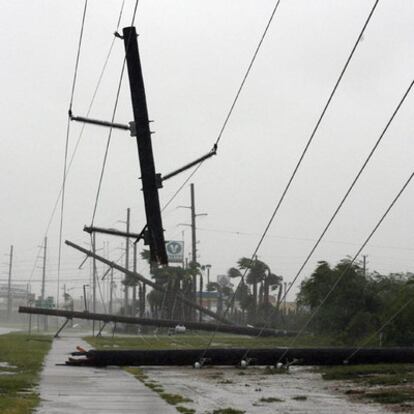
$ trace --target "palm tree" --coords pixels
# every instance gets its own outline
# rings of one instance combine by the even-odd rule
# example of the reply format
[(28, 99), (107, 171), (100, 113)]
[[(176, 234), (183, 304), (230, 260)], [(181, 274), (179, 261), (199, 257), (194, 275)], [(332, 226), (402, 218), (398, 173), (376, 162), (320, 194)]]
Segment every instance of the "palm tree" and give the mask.
[[(221, 277), (215, 282), (211, 282), (207, 284), (207, 291), (215, 291), (218, 293), (217, 312), (219, 314), (223, 314), (223, 309), (226, 313), (230, 304), (229, 300), (233, 295), (233, 288), (232, 290), (233, 285), (227, 277)], [(224, 304), (226, 304), (226, 309), (224, 309)]]
[(267, 274), (264, 279), (264, 285), (263, 289), (264, 295), (263, 302), (265, 313), (265, 317), (267, 318), (269, 314), (271, 309), (271, 305), (269, 301), (269, 295), (270, 289), (275, 290), (279, 288), (278, 298), (276, 307), (277, 311), (279, 309), (280, 301), (282, 290), (282, 282), (283, 278), (282, 277), (270, 272), (270, 268)]
[(247, 283), (252, 285), (253, 289), (252, 319), (255, 320), (257, 315), (258, 295), (258, 284), (264, 280), (267, 274), (270, 270), (267, 264), (257, 259), (251, 259), (244, 257), (238, 260), (239, 269), (245, 270), (247, 271), (246, 280)]

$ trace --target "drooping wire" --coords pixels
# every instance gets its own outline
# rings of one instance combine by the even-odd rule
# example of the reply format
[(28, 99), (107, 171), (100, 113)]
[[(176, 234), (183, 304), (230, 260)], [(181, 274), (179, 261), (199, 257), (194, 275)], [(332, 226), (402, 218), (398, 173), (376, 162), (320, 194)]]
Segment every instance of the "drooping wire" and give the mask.
[(70, 111), (72, 108), (73, 102), (76, 84), (77, 82), (77, 78), (79, 65), (81, 48), (82, 44), (84, 28), (85, 24), (86, 13), (88, 4), (88, 0), (85, 0), (83, 14), (82, 18), (80, 34), (78, 44), (76, 59), (71, 91), (69, 109)]
[[(110, 145), (112, 137), (113, 128), (112, 125), (109, 129), (105, 151), (100, 174), (98, 184), (95, 200), (92, 216), (91, 223), (91, 227), (93, 226), (96, 215), (102, 185), (108, 157)], [(114, 106), (111, 119), (111, 123), (114, 123), (115, 118), (119, 101), (119, 100), (126, 63), (126, 54), (122, 64), (116, 95)], [(139, 0), (136, 0), (133, 11), (131, 22), (131, 26), (133, 26), (135, 21), (137, 10), (139, 4)], [(127, 50), (129, 46), (129, 41), (128, 39)], [(119, 25), (120, 20), (119, 18), (118, 25)]]
[(194, 169), (188, 176), (181, 185), (172, 196), (166, 203), (162, 208), (161, 211), (164, 211), (171, 203), (181, 191), (190, 180), (196, 173), (201, 166), (202, 166), (203, 162), (199, 163)]
[[(109, 129), (103, 160), (100, 174), (98, 184), (92, 216), (91, 221), (91, 226), (93, 226), (97, 210), (103, 179), (107, 162), (112, 135), (113, 130), (112, 125)], [(126, 60), (124, 58), (119, 79), (118, 84), (114, 106), (111, 118), (111, 123), (114, 123), (120, 95)]]
[[(379, 0), (375, 0), (375, 1), (370, 11), (356, 40), (335, 84), (313, 129), (289, 179), (275, 208), (267, 224), (251, 257), (250, 261), (253, 261), (257, 254), (284, 200), (286, 195), (289, 190), (303, 160), (320, 126), (338, 88), (349, 65), (361, 40), (370, 21), (378, 4)], [(235, 291), (234, 292), (224, 314), (227, 313), (235, 299), (238, 290), (244, 281), (249, 268), (246, 268)], [(204, 353), (205, 354), (210, 346), (215, 336), (216, 331), (213, 331), (210, 341)]]
[(414, 172), (412, 172), (386, 210), (374, 227), (373, 229), (350, 261), (347, 266), (334, 283), (321, 302), (315, 309), (302, 327), (286, 349), (284, 353), (279, 357), (279, 363), (284, 357), (287, 353), (289, 349), (296, 341), (300, 335), (302, 335), (319, 311), (337, 287), (342, 279), (348, 272), (351, 268), (358, 257), (381, 225), (384, 220), (387, 216), (406, 189), (414, 176)]
[(225, 118), (224, 122), (220, 130), (217, 138), (215, 142), (216, 147), (218, 145), (235, 107), (237, 103), (242, 90), (251, 71), (261, 47), (270, 27), (271, 24), (275, 16), (277, 10), (281, 1), (282, 0), (278, 0), (275, 5), (273, 9), (269, 19), (257, 45), (250, 62), (244, 75), (241, 83), (238, 89), (234, 99)]
[[(414, 79), (408, 87), (387, 122), (379, 137), (370, 151), (346, 192), (318, 238), (305, 259), (289, 286), (284, 293), (281, 299), (282, 304), (285, 299), (311, 258), (340, 211), (345, 203), (350, 194), (373, 156), (382, 140), (400, 109), (410, 92), (414, 84)], [(262, 332), (270, 323), (274, 310), (268, 315), (268, 319), (257, 336), (260, 336)]]
[[(253, 54), (246, 71), (242, 79), (242, 81), (238, 89), (223, 123), (219, 131), (219, 133), (213, 146), (212, 151), (216, 152), (219, 143), (226, 128), (230, 118), (238, 101), (239, 97), (255, 62), (261, 47), (264, 41), (269, 29), (272, 22), (275, 16), (281, 0), (278, 0), (275, 5), (270, 16), (263, 32)], [(179, 187), (171, 198), (167, 202), (163, 207), (162, 211), (171, 203), (182, 190), (191, 178), (191, 177), (195, 175), (204, 162), (205, 161), (201, 161), (196, 167), (190, 175), (184, 181)]]
[[(71, 123), (69, 112), (68, 114), (67, 120), (66, 135), (64, 157), (63, 179), (62, 184), (61, 209), (60, 212), (59, 238), (58, 255), (57, 297), (56, 302), (57, 307), (59, 307), (60, 278), (60, 274), (62, 253), (62, 241), (63, 225), (64, 213), (65, 191), (66, 184), (67, 164), (68, 153), (70, 133), (70, 121)], [(85, 0), (78, 46), (73, 79), (70, 98), (69, 111), (71, 111), (75, 90), (79, 65), (81, 48), (82, 46), (83, 35), (87, 10), (88, 0)]]
[[(111, 55), (112, 53), (115, 41), (115, 37), (113, 37), (98, 78), (87, 112), (86, 117), (88, 117), (92, 109), (105, 72)], [(82, 138), (86, 126), (87, 125), (83, 124), (78, 137), (73, 151), (70, 158), (66, 172), (66, 180), (68, 176), (73, 162)], [(63, 189), (63, 184), (60, 189), (54, 205), (45, 230), (44, 235), (47, 236), (61, 198)], [(118, 30), (123, 12), (125, 0), (123, 0), (118, 18), (117, 29)], [(36, 258), (32, 271), (31, 270), (29, 281), (31, 280), (35, 270), (39, 254), (42, 247), (39, 247), (39, 251)]]

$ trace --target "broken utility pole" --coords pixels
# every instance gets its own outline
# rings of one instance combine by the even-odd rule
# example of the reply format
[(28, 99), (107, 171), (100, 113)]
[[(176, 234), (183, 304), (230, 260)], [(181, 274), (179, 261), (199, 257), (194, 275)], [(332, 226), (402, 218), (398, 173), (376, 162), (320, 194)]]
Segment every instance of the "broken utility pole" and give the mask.
[(84, 357), (80, 359), (69, 358), (66, 365), (103, 366), (111, 365), (144, 366), (189, 366), (198, 367), (215, 365), (220, 366), (232, 366), (245, 367), (249, 365), (266, 366), (275, 366), (280, 363), (287, 367), (291, 365), (301, 365), (308, 366), (319, 365), (323, 366), (338, 365), (345, 365), (399, 363), (414, 363), (414, 351), (412, 347), (374, 348), (341, 348), (275, 348), (268, 349), (252, 348), (246, 348), (196, 349), (132, 350), (96, 350), (73, 352), (71, 356)]
[(121, 315), (106, 314), (83, 312), (71, 311), (59, 309), (55, 309), (24, 307), (19, 307), (19, 313), (36, 314), (63, 317), (69, 319), (84, 319), (97, 321), (121, 323), (170, 328), (174, 328), (178, 325), (183, 325), (188, 329), (213, 332), (220, 332), (241, 335), (259, 336), (266, 337), (272, 336), (276, 337), (287, 336), (295, 336), (298, 332), (278, 330), (267, 328), (257, 328), (244, 326), (230, 325), (224, 325), (213, 323), (185, 321), (179, 320), (140, 318)]

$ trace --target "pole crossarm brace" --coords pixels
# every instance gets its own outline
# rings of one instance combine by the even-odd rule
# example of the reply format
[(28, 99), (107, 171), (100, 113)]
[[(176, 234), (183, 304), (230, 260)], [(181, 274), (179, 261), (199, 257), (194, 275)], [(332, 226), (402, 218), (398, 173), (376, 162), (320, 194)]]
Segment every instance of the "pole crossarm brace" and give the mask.
[(132, 123), (129, 124), (129, 125), (117, 123), (113, 123), (108, 121), (105, 121), (94, 119), (78, 116), (73, 116), (71, 112), (69, 114), (71, 120), (74, 121), (101, 126), (109, 127), (111, 128), (130, 131), (132, 136), (132, 134), (134, 130)]
[(106, 323), (117, 323), (136, 324), (146, 326), (152, 326), (170, 328), (174, 328), (178, 325), (183, 325), (188, 329), (208, 331), (216, 331), (226, 333), (255, 336), (259, 335), (264, 336), (294, 336), (297, 332), (269, 329), (263, 329), (251, 327), (234, 325), (226, 325), (202, 322), (190, 322), (178, 320), (157, 319), (143, 318), (119, 315), (73, 311), (58, 309), (28, 307), (20, 306), (19, 313), (35, 314), (60, 317), (66, 317), (66, 322), (71, 319), (80, 319), (100, 321)]
[[(158, 291), (165, 293), (167, 292), (167, 289), (147, 279), (138, 273), (134, 272), (123, 267), (111, 261), (67, 240), (66, 239), (65, 244), (83, 253), (88, 255), (93, 258), (119, 271), (136, 279)], [(188, 299), (181, 294), (177, 294), (176, 298), (187, 305), (192, 307), (203, 313), (212, 317), (218, 321), (229, 325), (233, 325), (232, 322), (214, 312), (207, 309)]]
[(111, 235), (124, 237), (137, 238), (141, 237), (141, 233), (137, 233), (125, 232), (120, 230), (103, 228), (91, 226), (84, 226), (84, 231), (90, 234), (95, 233), (101, 233)]
[(217, 154), (217, 148), (218, 147), (214, 146), (213, 149), (206, 154), (192, 162), (191, 162), (176, 170), (162, 177), (162, 181), (168, 180), (169, 179), (193, 167), (194, 166), (203, 162), (207, 159)]
[(84, 226), (84, 231), (90, 234), (95, 233), (99, 233), (117, 236), (131, 238), (135, 238), (136, 240), (134, 243), (140, 242), (139, 241), (144, 238), (145, 231), (147, 230), (147, 226), (144, 226), (143, 230), (139, 233), (127, 232), (116, 229), (111, 229), (103, 228), (92, 226)]

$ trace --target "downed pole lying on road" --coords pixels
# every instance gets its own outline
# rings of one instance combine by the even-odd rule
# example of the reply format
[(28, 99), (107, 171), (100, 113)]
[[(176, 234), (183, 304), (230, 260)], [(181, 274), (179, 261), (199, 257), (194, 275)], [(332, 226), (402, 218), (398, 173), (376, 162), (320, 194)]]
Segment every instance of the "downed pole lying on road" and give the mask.
[(106, 323), (111, 322), (117, 323), (136, 324), (146, 326), (164, 327), (169, 328), (174, 328), (178, 325), (183, 325), (188, 329), (204, 331), (214, 331), (234, 334), (256, 336), (293, 336), (297, 334), (295, 332), (265, 328), (259, 328), (236, 325), (230, 325), (202, 322), (189, 322), (177, 320), (156, 319), (132, 317), (119, 315), (95, 313), (42, 308), (19, 306), (19, 313), (37, 314), (42, 315), (62, 317), (69, 319), (83, 319), (101, 321)]
[(363, 348), (355, 352), (357, 348), (290, 348), (256, 349), (234, 348), (199, 350), (192, 349), (172, 350), (126, 350), (122, 351), (100, 350), (91, 350), (87, 351), (80, 349), (80, 352), (73, 352), (66, 365), (94, 366), (106, 366), (110, 365), (123, 366), (189, 366), (200, 367), (205, 365), (228, 366), (240, 366), (244, 367), (248, 365), (273, 366), (282, 363), (288, 366), (292, 364), (309, 366), (314, 365), (372, 364), (383, 363), (414, 363), (414, 348), (408, 347), (396, 347), (392, 348)]

